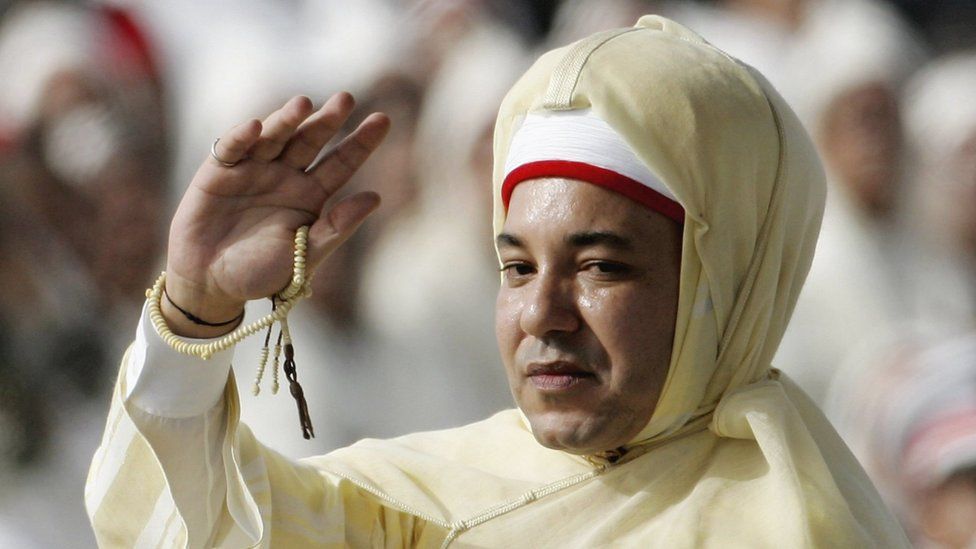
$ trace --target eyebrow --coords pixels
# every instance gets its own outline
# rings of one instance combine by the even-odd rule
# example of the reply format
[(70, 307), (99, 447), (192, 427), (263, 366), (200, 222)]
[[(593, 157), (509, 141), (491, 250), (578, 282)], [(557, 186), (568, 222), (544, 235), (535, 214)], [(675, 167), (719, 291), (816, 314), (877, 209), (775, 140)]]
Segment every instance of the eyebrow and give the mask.
[(520, 239), (513, 235), (508, 233), (500, 233), (496, 238), (496, 244), (499, 248), (504, 247), (524, 247)]
[(634, 249), (633, 243), (628, 239), (616, 233), (605, 231), (589, 231), (570, 234), (565, 241), (573, 247), (589, 247), (601, 245), (620, 250), (627, 251)]
[[(627, 251), (634, 249), (633, 243), (628, 239), (616, 233), (605, 231), (587, 231), (569, 234), (566, 238), (566, 243), (573, 247), (579, 248), (596, 246), (601, 245), (620, 250)], [(500, 233), (496, 238), (497, 247), (524, 247), (523, 242), (515, 235), (508, 233)]]

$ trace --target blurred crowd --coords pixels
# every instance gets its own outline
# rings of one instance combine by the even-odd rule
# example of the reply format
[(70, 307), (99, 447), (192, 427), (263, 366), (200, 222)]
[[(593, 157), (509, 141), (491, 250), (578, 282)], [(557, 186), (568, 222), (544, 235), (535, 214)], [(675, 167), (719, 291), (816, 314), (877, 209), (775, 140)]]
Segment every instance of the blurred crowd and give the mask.
[[(378, 0), (98, 1), (0, 1), (0, 547), (93, 546), (82, 503), (85, 472), (99, 439), (119, 361), (133, 334), (147, 287), (164, 264), (167, 221), (215, 136), (242, 120), (262, 116), (294, 94), (306, 94), (319, 103), (335, 90), (351, 90), (358, 99), (358, 119), (378, 109), (394, 120), (390, 137), (348, 187), (379, 191), (384, 205), (320, 270), (312, 300), (296, 309), (291, 322), (300, 372), (318, 437), (310, 443), (301, 439), (293, 405), (286, 396), (243, 396), (243, 418), (267, 444), (292, 457), (322, 453), (359, 439), (460, 425), (513, 405), (494, 344), (492, 310), (498, 279), (490, 228), (492, 126), (502, 95), (539, 53), (603, 29), (631, 25), (644, 13), (668, 15), (764, 73), (796, 110), (821, 151), (830, 189), (817, 256), (774, 366), (788, 373), (823, 407), (919, 547), (972, 547), (976, 542), (976, 98), (976, 1), (874, 0)], [(245, 390), (254, 374), (260, 342), (248, 340), (236, 351), (235, 372)], [(268, 304), (252, 303), (248, 315), (262, 314)]]

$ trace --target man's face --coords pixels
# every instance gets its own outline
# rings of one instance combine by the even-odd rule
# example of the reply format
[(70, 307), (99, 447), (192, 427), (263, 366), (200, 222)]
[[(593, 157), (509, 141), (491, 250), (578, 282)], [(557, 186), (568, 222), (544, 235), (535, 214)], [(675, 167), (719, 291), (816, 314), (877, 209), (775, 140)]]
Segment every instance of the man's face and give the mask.
[(897, 190), (899, 161), (902, 141), (899, 110), (896, 96), (885, 84), (875, 83), (853, 88), (843, 93), (833, 101), (824, 116), (819, 139), (824, 158), (847, 194), (862, 211), (872, 216), (882, 218), (893, 210)]
[(616, 193), (588, 183), (563, 179), (539, 179), (521, 183), (512, 194), (507, 220), (497, 241), (504, 275), (496, 306), (496, 334), (514, 398), (529, 420), (536, 439), (546, 447), (584, 454), (617, 448), (629, 442), (649, 421), (667, 374), (674, 334), (680, 266), (681, 228), (671, 220)]

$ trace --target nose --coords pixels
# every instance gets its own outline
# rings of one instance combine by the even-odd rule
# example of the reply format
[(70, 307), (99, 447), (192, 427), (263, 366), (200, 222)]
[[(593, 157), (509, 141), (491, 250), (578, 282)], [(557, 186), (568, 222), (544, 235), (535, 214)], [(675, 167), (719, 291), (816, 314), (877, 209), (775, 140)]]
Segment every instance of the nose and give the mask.
[(520, 326), (525, 333), (541, 338), (562, 333), (572, 333), (580, 328), (581, 321), (577, 304), (575, 287), (571, 280), (563, 280), (551, 274), (539, 273), (535, 280), (526, 286), (523, 306), (520, 318)]

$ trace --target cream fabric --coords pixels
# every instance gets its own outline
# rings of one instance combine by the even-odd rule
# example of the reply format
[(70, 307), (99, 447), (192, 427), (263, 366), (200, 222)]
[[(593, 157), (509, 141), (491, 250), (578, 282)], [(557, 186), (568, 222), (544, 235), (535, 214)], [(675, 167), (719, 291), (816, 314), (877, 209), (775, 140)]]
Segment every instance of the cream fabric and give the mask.
[[(92, 466), (87, 501), (99, 539), (106, 546), (173, 544), (280, 547), (336, 546), (579, 547), (902, 547), (908, 544), (858, 465), (816, 408), (786, 379), (770, 372), (769, 364), (810, 262), (823, 203), (823, 178), (813, 150), (795, 117), (765, 80), (670, 21), (647, 16), (633, 30), (607, 34), (546, 54), (528, 71), (503, 102), (496, 129), (496, 196), (514, 123), (531, 110), (590, 108), (616, 129), (685, 207), (684, 250), (673, 363), (658, 408), (630, 451), (617, 463), (550, 450), (537, 444), (515, 409), (460, 429), (410, 435), (388, 441), (366, 440), (328, 455), (292, 463), (259, 444), (238, 420), (238, 398), (231, 382), (218, 405), (198, 418), (168, 419), (148, 414), (123, 400), (129, 380), (120, 378), (105, 437)], [(496, 231), (504, 221), (504, 209), (496, 206)]]

